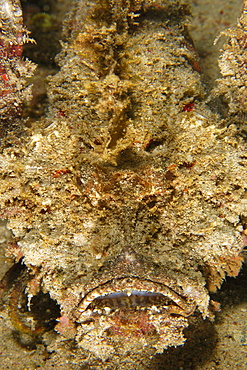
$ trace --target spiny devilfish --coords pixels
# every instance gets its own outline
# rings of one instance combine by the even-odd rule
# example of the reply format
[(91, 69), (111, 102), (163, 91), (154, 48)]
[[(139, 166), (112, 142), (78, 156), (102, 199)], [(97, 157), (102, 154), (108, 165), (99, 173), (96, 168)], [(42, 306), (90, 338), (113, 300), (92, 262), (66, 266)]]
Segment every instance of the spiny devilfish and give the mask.
[[(246, 179), (246, 147), (241, 137), (241, 127), (246, 117), (246, 90), (244, 65), (238, 60), (246, 58), (245, 35), (247, 29), (246, 6), (236, 27), (225, 32), (228, 38), (220, 58), (220, 66), (223, 76), (214, 90), (214, 96), (222, 94), (229, 103), (228, 117), (224, 119), (212, 112), (206, 104), (207, 98), (201, 82), (196, 52), (192, 46), (186, 27), (189, 8), (183, 0), (75, 1), (66, 19), (64, 31), (66, 39), (57, 58), (60, 71), (49, 79), (48, 93), (50, 108), (46, 115), (27, 129), (21, 116), (21, 103), (30, 98), (30, 87), (25, 87), (24, 80), (35, 69), (30, 62), (24, 61), (19, 50), (28, 37), (22, 25), (22, 16), (19, 1), (1, 1), (1, 30), (0, 95), (1, 123), (5, 134), (2, 138), (0, 196), (0, 216), (7, 219), (14, 239), (5, 252), (19, 263), (4, 279), (2, 284), (11, 294), (2, 293), (13, 327), (32, 336), (43, 335), (52, 326), (47, 324), (59, 316), (55, 329), (57, 335), (50, 340), (48, 350), (51, 354), (46, 366), (54, 364), (60, 369), (68, 362), (74, 370), (82, 366), (129, 369), (172, 346), (182, 345), (185, 340), (183, 332), (196, 312), (204, 318), (211, 317), (209, 292), (216, 292), (226, 275), (237, 276), (242, 264), (243, 235), (247, 214)], [(52, 299), (56, 305), (48, 317), (37, 319), (37, 306)], [(10, 288), (13, 270), (18, 278)], [(37, 296), (39, 304), (33, 304)]]

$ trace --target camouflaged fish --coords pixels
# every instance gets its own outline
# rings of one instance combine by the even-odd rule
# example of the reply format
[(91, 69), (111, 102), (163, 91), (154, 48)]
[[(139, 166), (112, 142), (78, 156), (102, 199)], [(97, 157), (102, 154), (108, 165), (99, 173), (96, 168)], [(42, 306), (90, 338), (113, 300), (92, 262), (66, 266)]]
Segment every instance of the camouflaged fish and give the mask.
[(41, 291), (59, 306), (54, 336), (47, 348), (55, 357), (58, 370), (62, 367), (66, 357), (71, 369), (84, 367), (127, 369), (131, 368), (124, 359), (132, 357), (136, 363), (162, 352), (171, 346), (181, 346), (186, 339), (183, 332), (194, 315), (200, 313), (204, 319), (213, 317), (209, 293), (217, 291), (226, 275), (237, 276), (241, 266), (247, 216), (246, 171), (246, 148), (239, 126), (245, 123), (246, 111), (246, 33), (247, 25), (246, 4), (236, 27), (225, 32), (228, 38), (220, 59), (222, 77), (214, 94), (222, 95), (229, 104), (228, 117), (223, 119), (206, 105), (207, 97), (202, 84), (197, 56), (187, 30), (189, 11), (187, 3), (181, 0), (129, 0), (75, 1), (65, 21), (64, 31), (66, 39), (56, 60), (61, 70), (49, 79), (48, 93), (50, 105), (49, 112), (29, 129), (24, 128), (19, 101), (29, 100), (30, 88), (16, 81), (30, 74), (34, 67), (30, 62), (23, 60), (20, 50), (28, 37), (22, 25), (22, 17), (18, 0), (1, 0), (1, 53), (0, 74), (2, 128), (9, 127), (2, 142), (0, 193), (0, 214), (14, 235), (14, 242), (10, 243), (6, 253), (18, 263), (18, 274), (10, 288), (11, 272), (1, 282), (12, 294), (2, 293), (4, 305), (8, 308), (11, 325), (21, 332), (45, 337), (48, 328), (43, 320), (35, 318), (34, 299)]

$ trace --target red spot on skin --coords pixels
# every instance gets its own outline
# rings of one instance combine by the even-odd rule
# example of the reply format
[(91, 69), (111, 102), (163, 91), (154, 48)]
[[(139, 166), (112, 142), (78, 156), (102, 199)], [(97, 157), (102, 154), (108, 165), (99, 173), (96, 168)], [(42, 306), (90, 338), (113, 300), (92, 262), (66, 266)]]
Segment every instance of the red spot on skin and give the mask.
[(5, 44), (1, 41), (0, 42), (0, 56), (3, 57), (13, 58), (14, 57), (21, 57), (22, 55), (23, 50), (23, 46), (19, 44), (15, 45), (11, 45)]
[(7, 82), (9, 79), (7, 74), (5, 73), (1, 75), (1, 79), (2, 78), (4, 82)]
[(172, 164), (168, 166), (167, 169), (168, 170), (170, 170), (171, 171), (176, 169), (176, 165), (174, 164)]
[(198, 72), (201, 72), (201, 69), (198, 61), (193, 61), (192, 66), (194, 69), (195, 70)]
[(6, 96), (7, 95), (12, 91), (10, 90), (3, 90), (0, 95), (2, 97)]
[(61, 176), (70, 172), (67, 168), (66, 170), (57, 170), (53, 175), (54, 178), (57, 178)]
[(65, 114), (63, 110), (59, 109), (59, 112), (58, 110), (57, 116), (58, 118), (66, 116), (65, 115)]
[(189, 112), (193, 110), (194, 110), (194, 103), (193, 102), (191, 103), (186, 104), (183, 108), (183, 111)]
[(12, 57), (10, 56), (15, 57), (20, 57), (22, 56), (22, 52), (23, 50), (22, 45), (11, 45), (13, 46), (9, 47), (9, 56)]

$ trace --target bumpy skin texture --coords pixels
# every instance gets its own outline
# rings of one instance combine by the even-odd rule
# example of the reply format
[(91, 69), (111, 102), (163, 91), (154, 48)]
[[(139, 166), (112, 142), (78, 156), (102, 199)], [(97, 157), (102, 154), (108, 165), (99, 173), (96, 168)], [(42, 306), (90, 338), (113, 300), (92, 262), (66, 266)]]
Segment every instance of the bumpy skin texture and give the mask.
[[(50, 112), (16, 146), (5, 148), (0, 157), (1, 169), (0, 195), (1, 216), (8, 219), (8, 225), (18, 240), (17, 247), (8, 251), (17, 259), (23, 256), (23, 262), (35, 276), (35, 282), (60, 305), (61, 317), (56, 327), (59, 334), (50, 348), (62, 357), (72, 341), (75, 346), (72, 363), (88, 366), (96, 361), (114, 364), (133, 353), (136, 359), (147, 358), (171, 346), (179, 346), (184, 343), (183, 329), (188, 325), (190, 316), (198, 310), (205, 318), (211, 316), (209, 305), (209, 292), (220, 287), (225, 275), (236, 276), (242, 264), (243, 226), (241, 222), (247, 215), (246, 180), (246, 149), (234, 126), (228, 126), (207, 108), (195, 52), (186, 31), (187, 4), (177, 1), (113, 1), (77, 1), (65, 23), (68, 40), (57, 59), (61, 70), (49, 80)], [(30, 282), (26, 290), (30, 298), (36, 292)]]
[(2, 132), (6, 126), (12, 126), (15, 124), (21, 124), (18, 120), (22, 110), (23, 102), (31, 99), (31, 87), (26, 85), (26, 78), (32, 76), (35, 66), (32, 62), (22, 59), (22, 51), (24, 43), (32, 41), (28, 36), (27, 30), (23, 27), (22, 20), (22, 11), (18, 0), (0, 0), (0, 17), (1, 21), (0, 28), (0, 128), (1, 130), (0, 137), (2, 136)]
[(247, 28), (247, 2), (243, 0), (243, 11), (236, 27), (222, 32), (221, 34), (229, 37), (229, 41), (225, 43), (221, 57), (219, 59), (219, 66), (223, 77), (219, 82), (218, 93), (224, 95), (229, 104), (229, 112), (233, 117), (236, 116), (246, 123), (247, 102), (246, 97), (247, 80), (246, 73), (246, 56), (247, 38), (246, 34)]

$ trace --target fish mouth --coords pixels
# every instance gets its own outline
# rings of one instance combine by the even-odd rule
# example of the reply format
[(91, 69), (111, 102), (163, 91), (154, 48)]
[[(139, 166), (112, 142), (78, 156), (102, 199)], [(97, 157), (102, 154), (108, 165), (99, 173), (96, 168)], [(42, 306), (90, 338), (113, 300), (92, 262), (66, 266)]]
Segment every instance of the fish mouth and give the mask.
[(145, 278), (141, 278), (136, 276), (124, 276), (111, 279), (93, 288), (86, 293), (77, 307), (76, 315), (77, 329), (76, 341), (80, 347), (93, 352), (103, 359), (117, 351), (128, 354), (131, 348), (135, 351), (142, 352), (144, 348), (149, 351), (152, 356), (155, 353), (161, 353), (170, 346), (176, 346), (181, 345), (186, 341), (182, 331), (189, 325), (188, 317), (195, 311), (196, 305), (195, 301), (184, 294), (181, 288), (175, 284), (175, 281), (171, 281), (169, 286), (164, 283)]
[(179, 294), (169, 287), (162, 283), (159, 283), (148, 279), (144, 280), (134, 276), (132, 277), (124, 277), (113, 279), (95, 288), (86, 294), (78, 307), (79, 321), (83, 321), (93, 315), (107, 315), (114, 312), (122, 310), (132, 310), (136, 311), (140, 310), (148, 312), (156, 313), (166, 312), (167, 314), (188, 317), (195, 311), (195, 304)]

